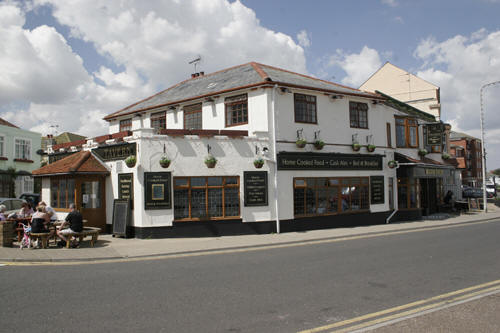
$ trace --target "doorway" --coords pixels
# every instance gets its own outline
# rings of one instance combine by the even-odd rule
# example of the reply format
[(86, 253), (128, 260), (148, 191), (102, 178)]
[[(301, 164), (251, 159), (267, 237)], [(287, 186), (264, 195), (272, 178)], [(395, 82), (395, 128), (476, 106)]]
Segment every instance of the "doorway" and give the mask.
[(105, 192), (105, 178), (97, 177), (95, 178), (83, 178), (79, 179), (78, 183), (80, 195), (78, 199), (83, 218), (88, 221), (85, 226), (101, 228), (102, 233), (106, 231), (106, 215)]
[(420, 178), (420, 193), (421, 201), (422, 215), (426, 216), (438, 212), (437, 206), (438, 202), (437, 189), (437, 183), (435, 178)]

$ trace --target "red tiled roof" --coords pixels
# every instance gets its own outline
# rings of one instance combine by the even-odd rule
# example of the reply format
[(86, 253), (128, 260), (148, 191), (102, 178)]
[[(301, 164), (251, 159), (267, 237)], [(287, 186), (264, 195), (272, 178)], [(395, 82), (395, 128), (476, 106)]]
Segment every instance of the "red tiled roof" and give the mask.
[(19, 127), (1, 118), (0, 119), (0, 125), (8, 126), (16, 128), (20, 128)]
[(63, 174), (109, 174), (109, 172), (104, 165), (95, 158), (90, 151), (80, 151), (62, 159), (33, 171), (32, 174), (35, 176), (43, 176)]

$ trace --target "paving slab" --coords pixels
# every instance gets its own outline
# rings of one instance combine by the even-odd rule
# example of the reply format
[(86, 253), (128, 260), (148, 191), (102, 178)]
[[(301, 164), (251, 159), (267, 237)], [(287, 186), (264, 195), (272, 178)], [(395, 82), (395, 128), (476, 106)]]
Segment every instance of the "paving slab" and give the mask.
[(116, 238), (111, 235), (101, 235), (95, 247), (90, 247), (90, 241), (83, 241), (79, 249), (56, 248), (53, 244), (47, 249), (20, 249), (16, 247), (10, 248), (0, 247), (0, 262), (33, 262), (96, 261), (106, 259), (119, 259), (149, 257), (205, 251), (214, 251), (227, 249), (283, 245), (292, 243), (317, 241), (321, 240), (354, 236), (416, 229), (460, 224), (500, 218), (500, 209), (492, 204), (488, 213), (480, 212), (459, 215), (442, 220), (424, 220), (412, 222), (398, 223), (347, 228), (339, 228), (275, 234), (228, 236), (217, 237), (152, 239)]

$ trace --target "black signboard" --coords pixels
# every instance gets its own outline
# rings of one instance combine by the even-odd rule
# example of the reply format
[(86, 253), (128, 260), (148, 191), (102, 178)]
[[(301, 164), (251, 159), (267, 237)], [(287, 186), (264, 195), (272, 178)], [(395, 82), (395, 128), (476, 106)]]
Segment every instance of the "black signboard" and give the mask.
[(129, 225), (131, 214), (130, 204), (130, 200), (126, 199), (115, 199), (113, 205), (113, 218), (112, 222), (113, 232), (113, 236), (117, 235), (120, 236), (127, 236), (127, 226)]
[(122, 144), (109, 145), (96, 148), (92, 150), (102, 161), (124, 160), (129, 156), (136, 156), (136, 143), (120, 143)]
[(48, 155), (49, 160), (48, 163), (50, 164), (62, 159), (75, 153), (76, 152), (59, 152), (61, 153), (56, 153)]
[(133, 209), (134, 190), (133, 185), (133, 174), (131, 173), (128, 173), (124, 174), (118, 174), (118, 198), (121, 199), (130, 199), (131, 203), (131, 209)]
[(370, 176), (370, 203), (373, 204), (383, 204), (385, 200), (384, 197), (385, 190), (384, 187), (384, 176)]
[(278, 170), (383, 170), (382, 159), (382, 155), (351, 154), (305, 153), (289, 153), (283, 152), (278, 154)]
[(244, 206), (268, 206), (268, 171), (244, 171)]
[(438, 123), (434, 124), (428, 124), (426, 125), (427, 131), (427, 145), (441, 145), (442, 143), (443, 131), (443, 124), (441, 123)]
[(144, 175), (145, 197), (145, 210), (160, 209), (171, 209), (171, 172), (145, 172)]

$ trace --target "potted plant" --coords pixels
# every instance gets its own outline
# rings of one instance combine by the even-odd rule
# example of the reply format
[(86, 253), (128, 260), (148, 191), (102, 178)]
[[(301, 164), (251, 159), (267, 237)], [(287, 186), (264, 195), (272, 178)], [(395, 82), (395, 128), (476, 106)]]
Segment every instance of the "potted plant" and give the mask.
[(307, 142), (305, 139), (299, 138), (301, 139), (297, 139), (296, 144), (297, 147), (300, 148), (304, 148), (306, 146)]
[(367, 151), (370, 152), (374, 152), (376, 148), (376, 146), (372, 144), (368, 144), (367, 147)]
[(448, 160), (451, 156), (447, 153), (443, 153), (442, 155), (442, 159), (444, 160)]
[(168, 157), (164, 156), (159, 160), (159, 162), (161, 167), (164, 168), (168, 168), (171, 162), (171, 161)]
[(255, 167), (259, 169), (263, 167), (264, 163), (264, 160), (263, 159), (259, 157), (260, 158), (255, 159), (254, 162), (253, 161)]
[(353, 143), (352, 146), (353, 151), (359, 151), (361, 147), (362, 146), (358, 143)]
[(391, 169), (396, 167), (397, 165), (397, 161), (393, 160), (391, 160), (389, 161), (388, 162), (389, 169), (390, 167)]
[(314, 147), (318, 150), (324, 149), (323, 148), (325, 144), (323, 140), (318, 139), (316, 140), (315, 140), (313, 144), (314, 144)]
[(214, 156), (210, 155), (208, 155), (205, 159), (204, 163), (205, 163), (208, 168), (214, 168), (217, 162), (217, 160)]
[(129, 156), (125, 159), (125, 164), (128, 166), (126, 167), (133, 168), (136, 164), (137, 160), (135, 156), (131, 155)]
[(425, 149), (419, 149), (418, 153), (420, 157), (421, 156), (422, 157), (428, 154), (428, 151)]

